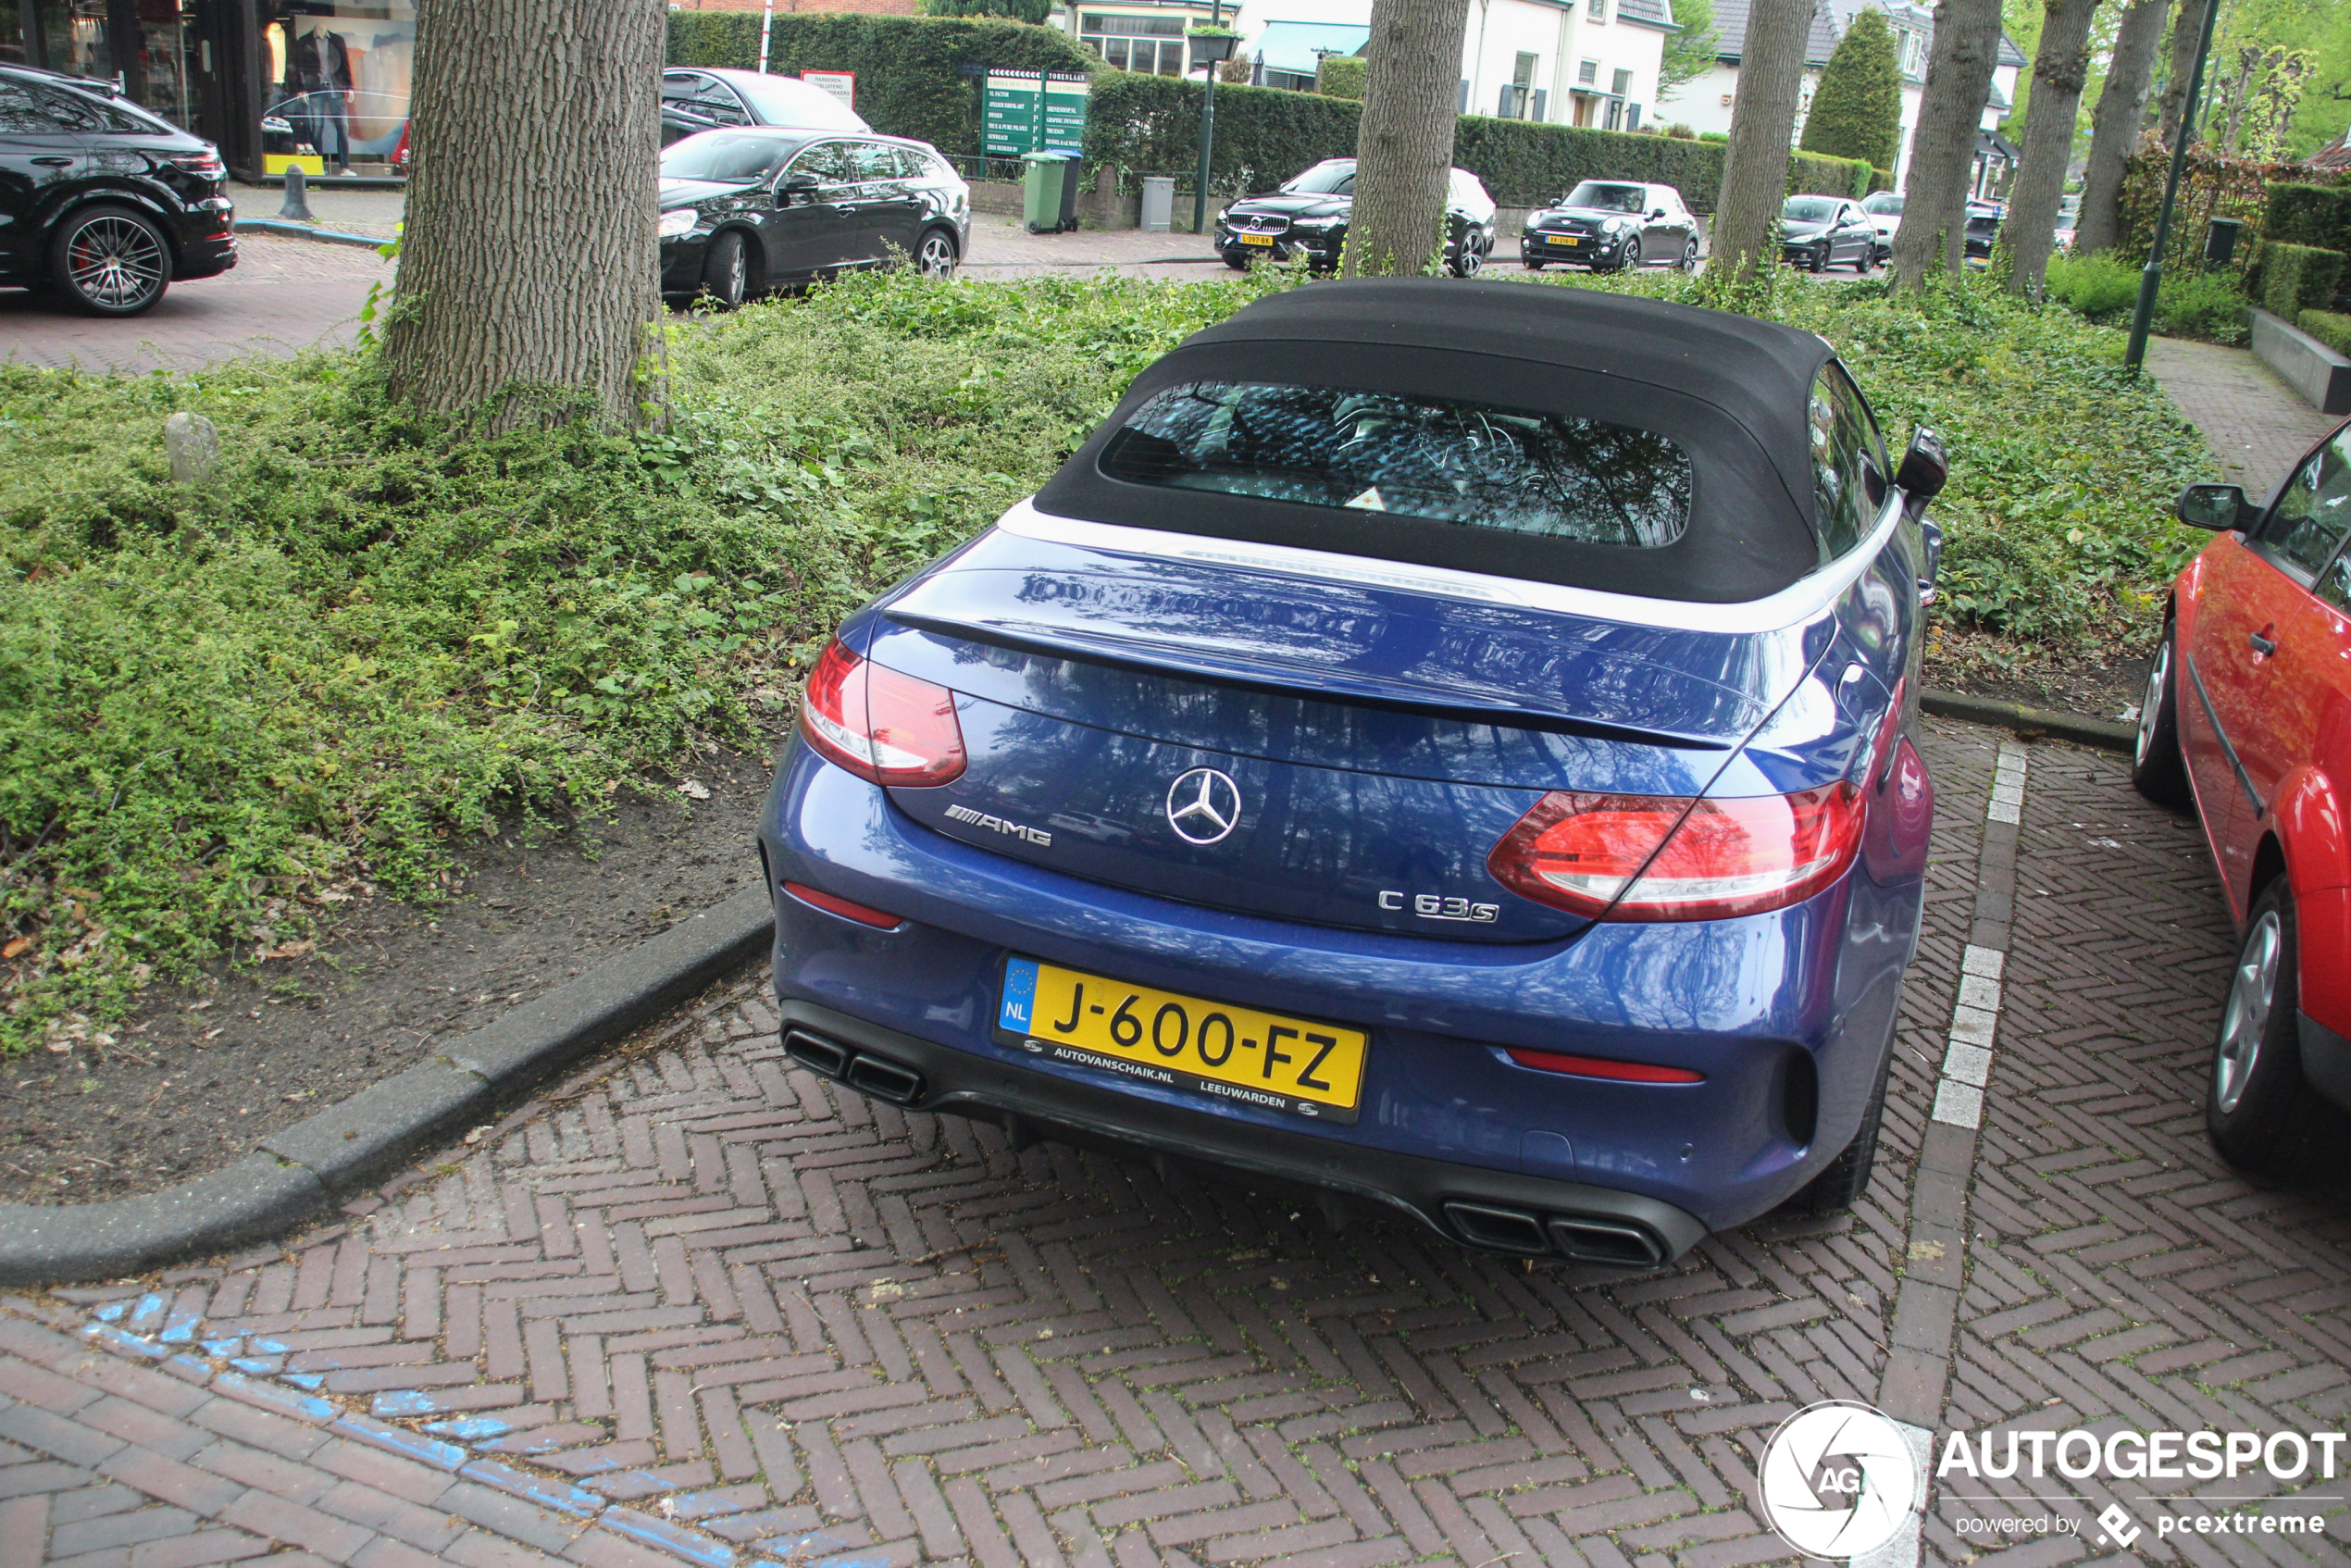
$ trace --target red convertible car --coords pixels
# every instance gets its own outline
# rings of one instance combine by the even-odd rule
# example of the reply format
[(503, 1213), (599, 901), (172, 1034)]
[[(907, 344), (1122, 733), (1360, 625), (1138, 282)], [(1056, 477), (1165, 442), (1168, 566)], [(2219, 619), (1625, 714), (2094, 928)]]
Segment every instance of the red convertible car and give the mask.
[(2283, 1176), (2307, 1166), (2343, 1126), (2337, 1108), (2351, 1107), (2351, 422), (2310, 451), (2264, 507), (2233, 485), (2190, 485), (2178, 503), (2181, 520), (2220, 534), (2180, 575), (2140, 714), (2133, 779), (2155, 801), (2196, 808), (2243, 938), (2215, 1047), (2205, 1109), (2217, 1149), (2239, 1167)]

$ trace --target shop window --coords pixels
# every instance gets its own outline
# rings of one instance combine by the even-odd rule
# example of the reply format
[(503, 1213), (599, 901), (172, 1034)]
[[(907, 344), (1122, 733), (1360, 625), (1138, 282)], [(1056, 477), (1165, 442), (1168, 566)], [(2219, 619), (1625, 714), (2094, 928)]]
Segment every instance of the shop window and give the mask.
[(262, 119), (264, 173), (277, 174), (298, 162), (309, 173), (389, 174), (407, 121), (416, 26), (414, 0), (395, 0), (370, 6), (293, 0), (262, 28), (263, 57), (268, 85)]

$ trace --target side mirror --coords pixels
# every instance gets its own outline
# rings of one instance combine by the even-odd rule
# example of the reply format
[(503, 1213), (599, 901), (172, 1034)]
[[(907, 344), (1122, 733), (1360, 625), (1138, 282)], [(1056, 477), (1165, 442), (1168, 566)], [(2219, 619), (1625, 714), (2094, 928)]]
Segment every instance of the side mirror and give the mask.
[(1651, 219), (1661, 219), (1667, 216), (1666, 210), (1661, 206), (1653, 209), (1648, 216)]
[(2241, 487), (2233, 484), (2197, 483), (2184, 487), (2174, 508), (2179, 520), (2190, 526), (2216, 532), (2229, 531), (2237, 528), (2246, 510), (2246, 495)]
[(1916, 429), (1901, 461), (1895, 479), (1896, 485), (1917, 503), (1926, 502), (1937, 494), (1947, 481), (1948, 465), (1939, 436), (1931, 429), (1922, 426)]
[(785, 176), (777, 186), (777, 205), (786, 205), (795, 196), (806, 197), (812, 195), (821, 183), (818, 176), (809, 172), (796, 172)]

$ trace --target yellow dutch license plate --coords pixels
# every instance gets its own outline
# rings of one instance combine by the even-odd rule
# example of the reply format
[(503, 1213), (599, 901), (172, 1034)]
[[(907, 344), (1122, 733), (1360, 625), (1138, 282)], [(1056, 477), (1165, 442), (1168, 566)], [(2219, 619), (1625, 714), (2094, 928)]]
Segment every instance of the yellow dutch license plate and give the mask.
[(1552, 244), (1574, 245), (1580, 243), (1580, 238), (1573, 236), (1552, 235), (1547, 237), (1548, 243)]
[(1276, 243), (1272, 235), (1244, 232), (1237, 236), (1242, 243), (1250, 245), (1272, 246)]
[(1309, 1118), (1345, 1124), (1355, 1123), (1369, 1039), (1364, 1032), (1326, 1023), (1270, 1014), (1127, 984), (1023, 958), (1008, 960), (997, 1027), (1027, 1052), (1068, 1063)]

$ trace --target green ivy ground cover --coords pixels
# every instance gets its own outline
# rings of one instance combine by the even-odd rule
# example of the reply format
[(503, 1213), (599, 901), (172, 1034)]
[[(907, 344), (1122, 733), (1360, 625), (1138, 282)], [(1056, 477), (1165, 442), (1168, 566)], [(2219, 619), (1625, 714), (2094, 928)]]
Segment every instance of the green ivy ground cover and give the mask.
[[(312, 940), (358, 885), (429, 899), (478, 834), (516, 812), (547, 822), (591, 811), (704, 743), (755, 744), (754, 716), (789, 708), (797, 674), (836, 619), (865, 596), (982, 526), (1045, 477), (1145, 365), (1190, 332), (1291, 280), (1274, 274), (1191, 284), (1110, 279), (939, 285), (879, 276), (675, 330), (668, 346), (677, 416), (661, 434), (616, 436), (582, 427), (482, 440), (387, 405), (364, 352), (135, 380), (0, 367), (0, 1053), (102, 1033), (151, 978), (184, 978), (209, 959), (243, 963)], [(1954, 461), (1944, 616), (2040, 659), (2149, 640), (2163, 583), (2199, 541), (2165, 518), (2170, 494), (2206, 467), (2200, 442), (2159, 394), (2120, 370), (2120, 335), (2061, 309), (2034, 310), (1960, 284), (1921, 308), (1867, 283), (1787, 286), (1762, 307), (1839, 344), (1898, 442), (1920, 417), (1944, 431)], [(217, 421), (223, 462), (201, 492), (169, 483), (159, 430), (181, 408)], [(1692, 285), (1664, 275), (1604, 285), (1673, 296)]]

